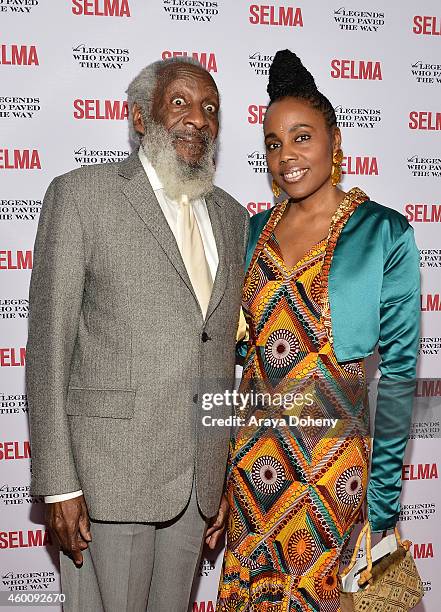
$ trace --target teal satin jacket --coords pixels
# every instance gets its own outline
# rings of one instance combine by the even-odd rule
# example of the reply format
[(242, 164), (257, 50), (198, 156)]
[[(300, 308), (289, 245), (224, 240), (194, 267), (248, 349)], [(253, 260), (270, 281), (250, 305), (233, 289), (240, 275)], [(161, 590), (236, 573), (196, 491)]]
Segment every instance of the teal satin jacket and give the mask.
[[(398, 519), (400, 509), (401, 479), (402, 465), (410, 427), (416, 376), (416, 368), (420, 331), (420, 287), (419, 252), (415, 243), (413, 229), (404, 216), (394, 210), (369, 200), (358, 206), (343, 228), (335, 247), (328, 280), (328, 286), (334, 354), (339, 362), (359, 360), (372, 354), (377, 345), (381, 359), (374, 430), (371, 469), (367, 494), (368, 514), (373, 532), (392, 528)], [(271, 214), (271, 209), (251, 217), (246, 264), (248, 268), (260, 234)]]

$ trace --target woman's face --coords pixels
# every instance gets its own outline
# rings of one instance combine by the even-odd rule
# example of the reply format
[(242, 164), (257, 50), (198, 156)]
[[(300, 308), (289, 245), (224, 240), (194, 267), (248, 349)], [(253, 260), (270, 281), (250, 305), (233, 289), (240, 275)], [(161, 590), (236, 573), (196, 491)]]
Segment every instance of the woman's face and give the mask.
[(336, 128), (331, 135), (322, 113), (309, 105), (306, 101), (290, 97), (286, 97), (274, 103), (268, 108), (264, 123), (264, 131), (267, 161), (269, 169), (276, 183), (292, 198), (296, 200), (303, 200), (327, 184), (331, 185), (332, 157), (334, 152), (340, 147), (341, 141), (340, 131)]

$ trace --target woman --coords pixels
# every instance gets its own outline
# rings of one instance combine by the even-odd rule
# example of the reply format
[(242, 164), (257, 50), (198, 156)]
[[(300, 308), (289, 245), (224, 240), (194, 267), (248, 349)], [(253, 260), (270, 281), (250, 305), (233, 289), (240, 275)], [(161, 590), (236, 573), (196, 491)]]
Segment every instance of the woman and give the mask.
[[(271, 67), (268, 88), (270, 102), (264, 124), (267, 161), (276, 198), (282, 189), (290, 198), (251, 219), (246, 280), (243, 292), (243, 306), (250, 333), (241, 386), (242, 393), (266, 392), (273, 398), (293, 392), (303, 395), (303, 403), (251, 407), (232, 441), (227, 486), (230, 513), (217, 610), (295, 611), (306, 610), (334, 612), (339, 610), (337, 577), (340, 554), (358, 518), (367, 493), (368, 515), (373, 532), (393, 527), (398, 518), (402, 463), (410, 420), (419, 334), (419, 257), (411, 228), (402, 214), (373, 202), (357, 187), (346, 193), (339, 188), (342, 161), (341, 138), (332, 104), (317, 90), (313, 77), (289, 50), (277, 52)], [(369, 421), (364, 360), (377, 346), (382, 357), (371, 471), (368, 481), (370, 442), (366, 426)], [(302, 425), (306, 420), (289, 422), (288, 415), (313, 420), (311, 425)], [(260, 416), (278, 416), (270, 425)]]

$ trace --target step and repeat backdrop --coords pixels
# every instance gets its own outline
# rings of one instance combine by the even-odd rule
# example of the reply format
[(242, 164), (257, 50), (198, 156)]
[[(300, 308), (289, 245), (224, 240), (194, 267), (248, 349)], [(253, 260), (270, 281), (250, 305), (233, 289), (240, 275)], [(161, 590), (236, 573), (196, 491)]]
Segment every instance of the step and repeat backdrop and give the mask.
[[(441, 243), (440, 238), (441, 216), (441, 13), (439, 0), (422, 0), (418, 3), (389, 0), (305, 1), (185, 0), (0, 0), (0, 552), (0, 590), (18, 594), (34, 590), (59, 591), (57, 553), (44, 523), (44, 503), (29, 494), (31, 460), (24, 379), (28, 309), (28, 285), (33, 263), (33, 243), (45, 189), (53, 177), (82, 165), (122, 161), (130, 153), (125, 89), (141, 68), (158, 58), (193, 56), (213, 74), (222, 96), (221, 132), (217, 183), (236, 197), (252, 215), (273, 205), (263, 146), (262, 125), (267, 103), (266, 86), (269, 65), (276, 50), (287, 47), (298, 53), (315, 76), (320, 89), (333, 101), (344, 137), (343, 188), (359, 185), (374, 199), (403, 213), (414, 227), (421, 254), (422, 291), (421, 298), (422, 332), (416, 410), (403, 472), (401, 530), (411, 540), (426, 592), (421, 610), (437, 611), (440, 599), (441, 533), (438, 527), (441, 510), (439, 420), (441, 385), (436, 379), (440, 365), (441, 335)], [(190, 607), (194, 612), (214, 612), (222, 554), (205, 553)]]

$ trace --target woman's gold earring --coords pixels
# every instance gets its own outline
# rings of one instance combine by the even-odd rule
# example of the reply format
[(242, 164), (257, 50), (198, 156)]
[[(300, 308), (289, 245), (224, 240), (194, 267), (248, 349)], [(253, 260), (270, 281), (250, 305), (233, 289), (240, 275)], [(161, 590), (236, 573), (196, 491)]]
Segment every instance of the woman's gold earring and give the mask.
[(277, 198), (281, 195), (281, 190), (280, 188), (274, 180), (272, 182), (272, 191), (276, 199)]
[(333, 156), (333, 161), (331, 177), (333, 186), (337, 186), (341, 181), (342, 169), (341, 169), (343, 158), (343, 153), (342, 149), (338, 149)]

